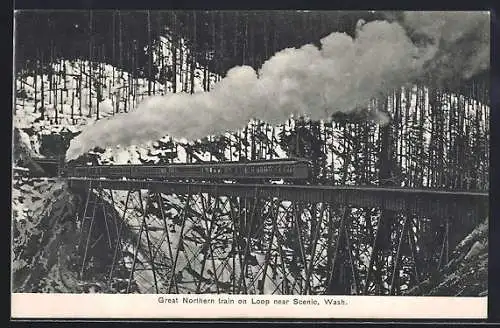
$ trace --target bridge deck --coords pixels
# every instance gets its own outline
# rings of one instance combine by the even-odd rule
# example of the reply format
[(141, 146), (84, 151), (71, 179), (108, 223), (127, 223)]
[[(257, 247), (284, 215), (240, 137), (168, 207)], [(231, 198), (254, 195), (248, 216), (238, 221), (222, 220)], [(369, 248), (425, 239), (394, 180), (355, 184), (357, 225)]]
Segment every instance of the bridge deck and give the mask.
[(74, 188), (100, 188), (116, 190), (135, 190), (142, 189), (169, 194), (185, 194), (208, 193), (221, 196), (227, 196), (257, 198), (277, 198), (285, 201), (322, 202), (368, 208), (379, 208), (396, 211), (408, 211), (417, 215), (433, 217), (451, 216), (463, 219), (472, 218), (476, 220), (484, 219), (489, 207), (489, 195), (485, 192), (473, 192), (451, 191), (424, 189), (359, 186), (290, 185), (286, 184), (246, 184), (224, 183), (189, 183), (143, 180), (94, 179), (68, 177), (69, 185)]

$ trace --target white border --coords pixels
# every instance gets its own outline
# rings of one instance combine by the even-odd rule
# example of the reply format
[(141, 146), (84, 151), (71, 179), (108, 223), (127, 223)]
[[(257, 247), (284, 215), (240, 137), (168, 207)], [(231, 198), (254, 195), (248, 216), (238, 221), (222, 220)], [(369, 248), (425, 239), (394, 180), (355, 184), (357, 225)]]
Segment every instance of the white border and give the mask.
[[(342, 318), (359, 319), (487, 319), (487, 297), (464, 297), (356, 296), (298, 296), (254, 295), (194, 295), (157, 295), (131, 294), (127, 295), (107, 294), (51, 294), (15, 293), (11, 296), (11, 318), (55, 318), (62, 319), (79, 318), (110, 318), (114, 319), (151, 318), (169, 319), (190, 318), (196, 319), (215, 318), (265, 318), (298, 319), (307, 318), (330, 319)], [(185, 297), (200, 302), (213, 300), (215, 304), (183, 303)], [(235, 304), (217, 304), (219, 299), (233, 299)], [(317, 304), (301, 305), (293, 305), (294, 299)], [(274, 300), (288, 300), (289, 305), (274, 305)], [(336, 301), (338, 305), (325, 305), (325, 299)], [(159, 302), (166, 299), (178, 299), (178, 303)], [(254, 304), (257, 300), (265, 302), (269, 300), (269, 304)], [(246, 305), (237, 303), (246, 301)]]

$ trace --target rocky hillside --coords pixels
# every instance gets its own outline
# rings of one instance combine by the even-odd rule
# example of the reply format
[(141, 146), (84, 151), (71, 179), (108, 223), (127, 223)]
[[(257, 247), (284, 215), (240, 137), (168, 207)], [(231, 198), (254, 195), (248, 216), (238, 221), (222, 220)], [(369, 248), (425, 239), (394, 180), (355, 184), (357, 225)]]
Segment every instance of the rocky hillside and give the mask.
[[(100, 234), (90, 234), (91, 238), (87, 241), (90, 220), (82, 220), (82, 206), (83, 196), (69, 189), (65, 183), (60, 181), (32, 181), (20, 187), (23, 196), (17, 196), (17, 201), (21, 201), (25, 210), (23, 214), (15, 213), (15, 220), (13, 226), (13, 240), (12, 259), (13, 283), (12, 288), (14, 292), (48, 292), (69, 293), (94, 292), (122, 292), (126, 285), (123, 281), (126, 277), (119, 274), (127, 271), (118, 263), (114, 269), (113, 279), (109, 280), (110, 265), (114, 255), (115, 241), (108, 243), (107, 238)], [(93, 231), (108, 231), (111, 235), (117, 233), (106, 218), (116, 210), (105, 202), (102, 207), (97, 207), (92, 227)], [(130, 234), (125, 226), (123, 234), (125, 241)], [(88, 262), (82, 272), (82, 262), (85, 255)], [(86, 255), (84, 244), (89, 244)], [(132, 291), (136, 290), (136, 286), (132, 285)], [(89, 201), (98, 200), (94, 198)]]
[(443, 269), (436, 273), (430, 278), (422, 282), (417, 286), (408, 291), (407, 295), (447, 296), (486, 296), (488, 293), (488, 219), (485, 219), (482, 223), (460, 242), (451, 255), (451, 260), (447, 263)]

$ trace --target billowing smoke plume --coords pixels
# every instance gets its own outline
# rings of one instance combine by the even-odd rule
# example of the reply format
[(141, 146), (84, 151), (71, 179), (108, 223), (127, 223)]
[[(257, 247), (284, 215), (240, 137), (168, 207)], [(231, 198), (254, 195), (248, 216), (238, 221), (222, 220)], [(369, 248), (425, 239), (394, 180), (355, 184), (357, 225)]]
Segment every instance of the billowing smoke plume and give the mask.
[(438, 49), (433, 59), (426, 63), (422, 77), (424, 82), (444, 87), (451, 87), (455, 84), (461, 83), (475, 75), (490, 68), (490, 16), (488, 12), (442, 12), (407, 12), (403, 14), (402, 24), (407, 30), (412, 39), (425, 44), (432, 44)]
[[(476, 35), (471, 31), (481, 27), (482, 16), (471, 14), (466, 21), (442, 14), (442, 20), (431, 14), (407, 13), (402, 21), (389, 21), (358, 22), (355, 38), (342, 33), (333, 33), (322, 39), (320, 48), (310, 44), (301, 47), (284, 49), (265, 62), (258, 72), (247, 66), (233, 67), (222, 80), (209, 92), (193, 94), (175, 94), (148, 98), (133, 111), (100, 121), (89, 127), (72, 141), (66, 155), (68, 161), (95, 147), (126, 146), (158, 139), (166, 135), (179, 138), (196, 139), (242, 128), (253, 117), (275, 124), (283, 122), (293, 114), (307, 114), (312, 120), (327, 119), (335, 112), (349, 112), (365, 106), (370, 100), (421, 76), (431, 69), (433, 60), (439, 58), (438, 66), (447, 64), (445, 60), (449, 52), (440, 48), (453, 49), (459, 43)], [(481, 59), (469, 53), (462, 55), (466, 65), (460, 70), (471, 74), (485, 65), (481, 49)], [(414, 35), (419, 35), (420, 42), (415, 41)], [(482, 42), (474, 39), (473, 43)]]

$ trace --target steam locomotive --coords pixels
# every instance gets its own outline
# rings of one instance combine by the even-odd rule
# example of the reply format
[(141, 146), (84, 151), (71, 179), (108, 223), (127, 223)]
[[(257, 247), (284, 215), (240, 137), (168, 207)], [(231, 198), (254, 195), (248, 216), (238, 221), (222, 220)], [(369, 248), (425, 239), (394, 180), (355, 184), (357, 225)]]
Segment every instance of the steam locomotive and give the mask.
[(187, 164), (145, 165), (78, 165), (76, 166), (68, 165), (61, 171), (63, 176), (80, 177), (84, 178), (135, 179), (168, 180), (219, 181), (224, 180), (236, 180), (240, 182), (259, 182), (273, 180), (282, 180), (290, 182), (305, 182), (311, 177), (312, 167), (311, 162), (306, 159), (300, 158), (288, 158), (284, 159), (240, 162), (211, 162)]

